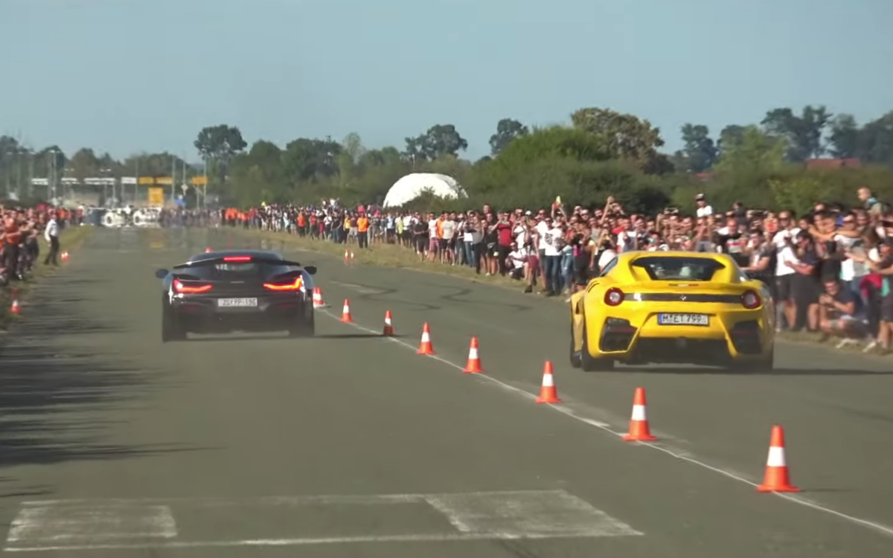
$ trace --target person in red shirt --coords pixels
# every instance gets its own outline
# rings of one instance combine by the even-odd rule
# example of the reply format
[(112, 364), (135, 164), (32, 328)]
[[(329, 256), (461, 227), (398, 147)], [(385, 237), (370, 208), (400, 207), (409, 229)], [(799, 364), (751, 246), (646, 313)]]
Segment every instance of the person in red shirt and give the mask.
[(507, 267), (506, 262), (511, 249), (513, 225), (510, 221), (508, 212), (502, 212), (499, 214), (500, 218), (495, 227), (497, 234), (497, 243), (495, 256), (498, 258), (499, 273), (504, 276), (507, 272)]

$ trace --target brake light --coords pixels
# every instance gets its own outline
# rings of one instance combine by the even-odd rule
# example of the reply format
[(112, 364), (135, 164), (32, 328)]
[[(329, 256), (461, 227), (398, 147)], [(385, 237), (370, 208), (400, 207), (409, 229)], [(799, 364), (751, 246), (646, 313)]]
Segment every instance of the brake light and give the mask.
[(174, 290), (178, 293), (191, 294), (196, 294), (208, 292), (212, 289), (212, 285), (197, 285), (191, 286), (185, 285), (178, 280), (174, 280), (173, 285)]
[(252, 258), (249, 256), (230, 256), (228, 257), (224, 257), (223, 260), (225, 262), (250, 262)]
[(303, 284), (302, 278), (298, 276), (293, 283), (284, 284), (264, 283), (264, 288), (275, 291), (292, 291), (301, 289)]
[(625, 297), (624, 292), (617, 288), (611, 288), (606, 291), (604, 298), (605, 305), (612, 306), (618, 306), (623, 302)]
[(743, 306), (747, 309), (752, 310), (760, 307), (762, 300), (759, 294), (756, 291), (750, 290), (741, 295), (741, 302)]

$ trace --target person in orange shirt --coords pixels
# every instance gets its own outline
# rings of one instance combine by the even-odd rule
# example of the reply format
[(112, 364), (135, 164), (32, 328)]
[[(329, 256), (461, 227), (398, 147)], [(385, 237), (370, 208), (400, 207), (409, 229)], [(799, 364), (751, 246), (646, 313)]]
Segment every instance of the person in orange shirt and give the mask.
[(359, 248), (368, 248), (368, 238), (369, 220), (365, 212), (361, 212), (357, 220), (357, 224), (358, 244)]

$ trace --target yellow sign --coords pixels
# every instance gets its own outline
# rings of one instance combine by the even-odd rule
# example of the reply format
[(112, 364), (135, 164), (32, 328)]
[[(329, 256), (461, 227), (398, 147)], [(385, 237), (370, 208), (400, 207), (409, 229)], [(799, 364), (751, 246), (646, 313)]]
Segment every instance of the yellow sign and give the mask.
[(195, 186), (203, 186), (207, 184), (207, 178), (204, 176), (199, 176), (191, 178), (191, 184)]
[(155, 184), (158, 185), (171, 185), (172, 183), (172, 177), (156, 177), (155, 180)]
[(138, 182), (141, 185), (153, 185), (155, 180), (153, 177), (139, 177)]
[(150, 205), (157, 206), (164, 206), (164, 188), (148, 188), (148, 200)]

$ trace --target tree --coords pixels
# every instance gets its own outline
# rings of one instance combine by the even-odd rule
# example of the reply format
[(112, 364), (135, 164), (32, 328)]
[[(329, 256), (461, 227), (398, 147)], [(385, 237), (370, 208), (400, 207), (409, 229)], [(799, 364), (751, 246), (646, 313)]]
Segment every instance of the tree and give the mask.
[(188, 172), (193, 169), (180, 157), (167, 152), (160, 153), (141, 153), (133, 155), (124, 160), (118, 167), (120, 173), (125, 176), (144, 177), (158, 177), (171, 176), (174, 169), (178, 172), (185, 166)]
[(367, 151), (363, 144), (361, 137), (356, 133), (353, 132), (348, 134), (341, 143), (342, 147), (342, 152), (346, 154), (353, 165), (359, 164), (362, 158)]
[(364, 168), (386, 166), (401, 163), (401, 153), (394, 147), (389, 146), (381, 149), (376, 149), (367, 151), (361, 156), (360, 163)]
[(342, 145), (328, 138), (324, 140), (300, 138), (287, 144), (282, 157), (284, 176), (294, 184), (298, 182), (320, 177), (331, 177), (338, 173), (337, 157), (342, 152)]
[(787, 157), (790, 161), (801, 162), (807, 159), (819, 157), (825, 152), (825, 147), (822, 142), (824, 131), (833, 117), (824, 106), (815, 107), (808, 105), (802, 109), (801, 115), (796, 116), (790, 108), (779, 108), (768, 111), (761, 124), (766, 132), (777, 137), (783, 138), (787, 144)]
[(649, 121), (641, 119), (633, 115), (619, 113), (611, 110), (598, 108), (584, 108), (576, 111), (571, 116), (574, 127), (585, 131), (599, 138), (605, 145), (611, 158), (645, 161), (656, 153), (656, 150), (664, 145), (659, 128), (653, 127)]
[(864, 161), (893, 167), (893, 110), (879, 118), (866, 124), (859, 133), (857, 156)]
[(851, 158), (856, 157), (859, 147), (859, 143), (860, 129), (854, 117), (849, 114), (840, 114), (833, 119), (830, 125), (829, 141), (831, 155), (836, 158)]
[(738, 145), (742, 142), (746, 127), (739, 125), (728, 125), (722, 129), (718, 142), (717, 140), (718, 157), (729, 150)]
[(518, 121), (510, 118), (503, 118), (497, 124), (496, 133), (491, 136), (489, 142), (491, 149), (491, 155), (494, 157), (500, 153), (513, 141), (518, 138), (529, 134), (528, 128)]
[(83, 182), (85, 178), (98, 176), (102, 165), (92, 149), (87, 148), (83, 148), (75, 152), (72, 156), (65, 169), (70, 172), (72, 176)]
[(727, 149), (717, 163), (717, 172), (741, 172), (748, 168), (767, 171), (780, 169), (784, 162), (784, 151), (786, 147), (784, 139), (765, 133), (755, 126), (748, 126), (743, 128), (740, 140), (738, 143)]
[(716, 160), (718, 153), (717, 147), (709, 135), (709, 130), (707, 126), (688, 123), (682, 126), (681, 131), (684, 147), (676, 155), (677, 162), (683, 164), (686, 171), (697, 173), (701, 173), (712, 167)]
[(444, 155), (450, 155), (457, 156), (459, 152), (468, 149), (468, 142), (459, 134), (454, 125), (450, 124), (443, 125), (439, 124), (429, 128), (426, 133), (414, 138), (406, 138), (406, 148), (403, 155), (408, 159), (423, 161), (432, 161)]
[(225, 182), (225, 177), (232, 159), (246, 148), (247, 144), (244, 140), (238, 127), (221, 124), (203, 128), (198, 135), (194, 145), (206, 163), (212, 170), (212, 174), (216, 174), (221, 182)]

